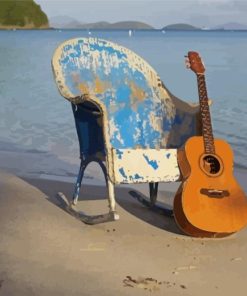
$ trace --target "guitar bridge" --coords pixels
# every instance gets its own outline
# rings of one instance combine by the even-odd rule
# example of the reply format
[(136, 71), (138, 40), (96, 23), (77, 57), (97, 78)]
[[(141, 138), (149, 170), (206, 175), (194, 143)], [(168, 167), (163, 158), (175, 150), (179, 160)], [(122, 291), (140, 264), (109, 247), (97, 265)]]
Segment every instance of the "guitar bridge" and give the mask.
[(223, 198), (229, 196), (229, 191), (225, 190), (212, 189), (202, 188), (200, 191), (201, 194), (206, 195), (211, 198)]

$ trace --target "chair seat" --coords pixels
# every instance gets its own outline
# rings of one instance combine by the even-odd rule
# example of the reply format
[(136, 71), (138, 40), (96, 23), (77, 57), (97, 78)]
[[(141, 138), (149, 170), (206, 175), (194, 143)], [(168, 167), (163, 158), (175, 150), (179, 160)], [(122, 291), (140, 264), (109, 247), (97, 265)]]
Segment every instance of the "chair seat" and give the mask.
[(177, 158), (177, 149), (112, 149), (113, 168), (114, 174), (114, 183), (118, 184), (123, 183), (129, 184), (132, 183), (160, 182), (167, 182), (178, 181), (180, 177), (180, 172), (178, 167)]

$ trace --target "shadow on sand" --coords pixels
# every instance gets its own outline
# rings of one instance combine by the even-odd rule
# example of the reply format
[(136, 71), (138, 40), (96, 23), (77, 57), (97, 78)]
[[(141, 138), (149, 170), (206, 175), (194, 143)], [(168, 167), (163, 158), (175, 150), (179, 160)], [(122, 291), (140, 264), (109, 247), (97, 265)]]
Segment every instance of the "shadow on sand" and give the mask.
[[(124, 210), (139, 219), (153, 226), (175, 234), (181, 234), (181, 232), (177, 226), (170, 210), (161, 210), (144, 206), (140, 201), (144, 199), (148, 201), (148, 197), (139, 191), (129, 187), (124, 186), (115, 188), (115, 193), (117, 205), (117, 210), (120, 215), (120, 220), (122, 210)], [(62, 192), (70, 201), (72, 196), (74, 185), (71, 183), (49, 180), (23, 178), (26, 182), (42, 191), (47, 196), (49, 201), (67, 212), (65, 203), (58, 197), (57, 193)], [(82, 184), (80, 196), (78, 204), (82, 201), (96, 201), (105, 200), (105, 206), (107, 206), (107, 191), (106, 187)], [(99, 209), (102, 214), (104, 210)], [(119, 209), (118, 206), (119, 206), (123, 209)]]

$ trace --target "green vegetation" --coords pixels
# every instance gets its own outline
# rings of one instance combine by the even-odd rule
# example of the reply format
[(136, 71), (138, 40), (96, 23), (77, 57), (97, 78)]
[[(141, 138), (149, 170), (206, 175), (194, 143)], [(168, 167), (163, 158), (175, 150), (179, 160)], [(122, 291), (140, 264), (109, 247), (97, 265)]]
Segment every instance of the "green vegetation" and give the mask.
[(17, 28), (49, 28), (49, 22), (47, 17), (45, 13), (41, 10), (40, 6), (36, 4), (33, 0), (0, 0), (0, 28), (12, 28), (10, 27)]

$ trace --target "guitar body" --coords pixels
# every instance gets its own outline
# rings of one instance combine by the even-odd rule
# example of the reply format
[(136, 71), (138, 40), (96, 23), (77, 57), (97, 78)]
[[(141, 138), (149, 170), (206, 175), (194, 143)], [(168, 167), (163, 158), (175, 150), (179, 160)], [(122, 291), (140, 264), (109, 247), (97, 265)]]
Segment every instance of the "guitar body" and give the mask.
[(241, 229), (247, 224), (247, 200), (244, 192), (233, 176), (233, 154), (231, 148), (225, 141), (218, 139), (214, 140), (215, 152), (214, 154), (205, 153), (203, 137), (192, 137), (185, 143), (184, 151), (180, 152), (178, 160), (184, 181), (174, 200), (174, 213), (176, 221), (179, 226), (185, 233), (195, 236), (210, 237), (225, 236)]
[(182, 204), (182, 194), (183, 182), (175, 196), (174, 201), (174, 208), (173, 210), (174, 216), (176, 223), (181, 230), (181, 231), (190, 236), (196, 237), (207, 238), (222, 238), (230, 235), (233, 233), (221, 233), (205, 231), (195, 227), (189, 222), (184, 213), (183, 207)]

